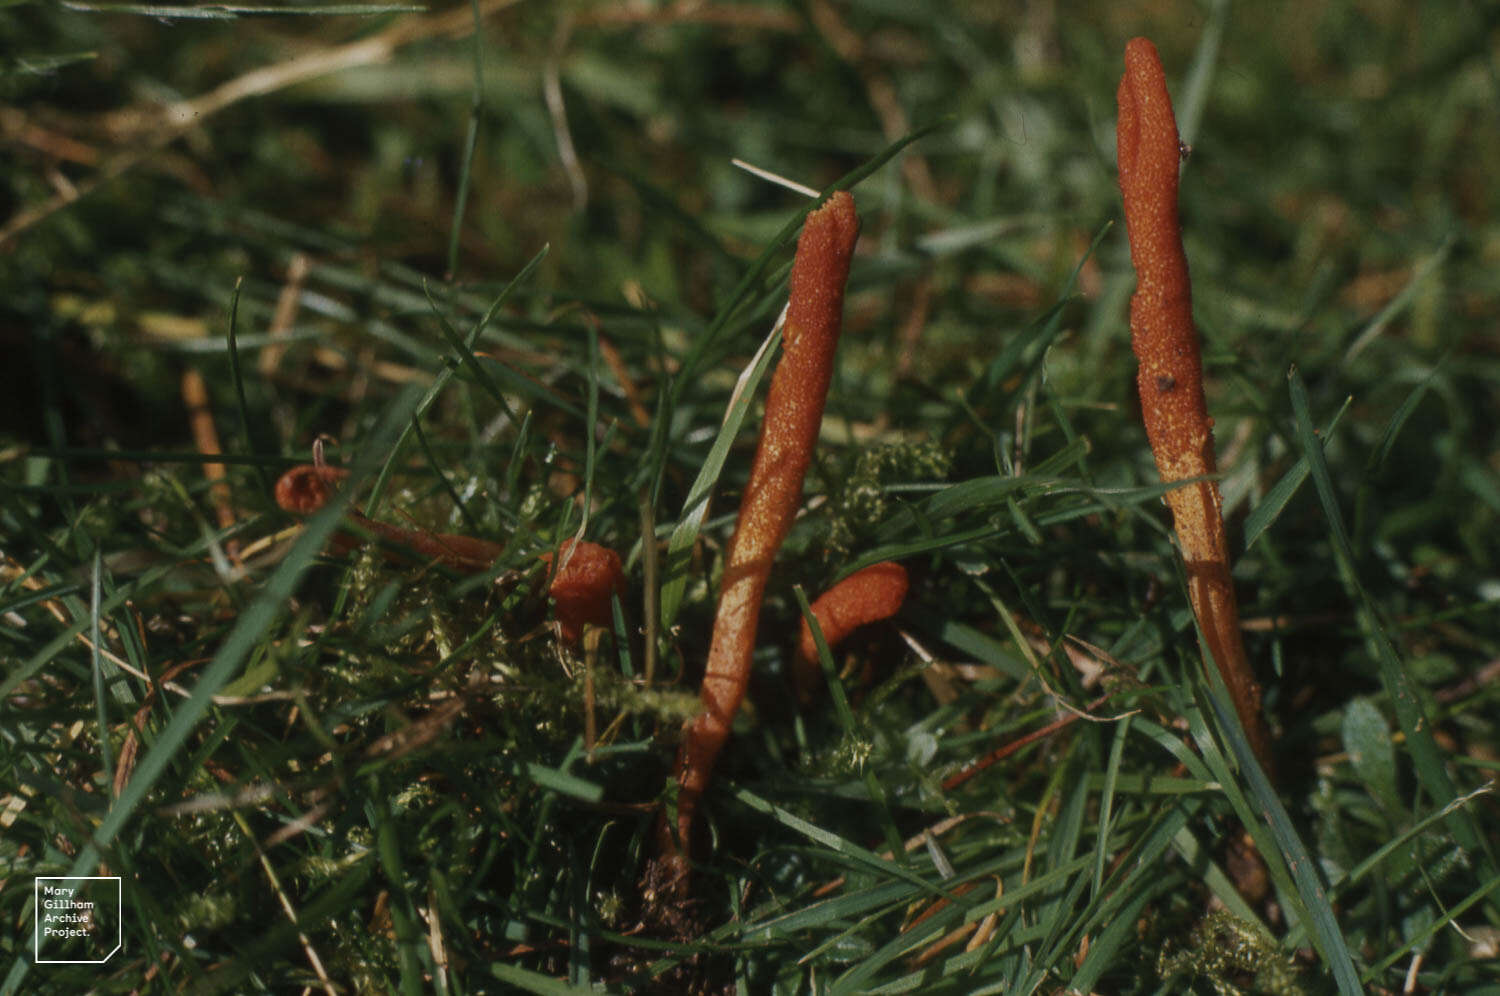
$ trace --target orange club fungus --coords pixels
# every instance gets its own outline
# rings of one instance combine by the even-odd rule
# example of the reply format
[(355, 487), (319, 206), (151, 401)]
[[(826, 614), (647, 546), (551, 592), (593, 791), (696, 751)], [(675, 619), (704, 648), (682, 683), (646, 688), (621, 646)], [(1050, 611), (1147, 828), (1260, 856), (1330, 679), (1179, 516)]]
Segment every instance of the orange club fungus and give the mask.
[(1193, 322), (1188, 268), (1182, 242), (1177, 200), (1182, 149), (1162, 64), (1154, 45), (1146, 38), (1133, 38), (1125, 49), (1125, 72), (1118, 89), (1117, 157), (1131, 256), (1138, 282), (1130, 307), (1131, 344), (1139, 362), (1138, 386), (1145, 429), (1161, 479), (1166, 483), (1195, 479), (1165, 494), (1187, 572), (1189, 596), (1208, 651), (1228, 687), (1239, 719), (1261, 764), (1269, 769), (1269, 738), (1260, 709), (1260, 690), (1247, 660), (1241, 636), (1217, 481), (1214, 442), (1203, 389), (1199, 337)]
[(676, 764), (677, 818), (662, 847), (666, 856), (682, 874), (697, 809), (748, 685), (760, 609), (771, 566), (801, 503), (802, 487), (820, 427), (841, 328), (844, 293), (860, 224), (851, 194), (840, 190), (806, 217), (791, 272), (782, 355), (769, 387), (762, 430), (729, 548), (701, 693), (702, 711), (687, 723)]
[[(581, 636), (585, 625), (590, 624), (608, 627), (612, 620), (612, 595), (624, 595), (625, 587), (621, 559), (614, 550), (588, 541), (568, 540), (561, 544), (559, 551), (561, 566), (550, 583), (549, 592), (554, 600), (556, 617), (563, 641), (573, 643)], [(549, 552), (540, 557), (550, 569), (553, 558)]]
[[(834, 585), (812, 602), (809, 608), (828, 646), (832, 648), (858, 627), (890, 617), (900, 610), (908, 589), (908, 577), (905, 568), (892, 560), (874, 564), (855, 572)], [(799, 692), (805, 695), (816, 684), (818, 652), (811, 628), (805, 618), (801, 622), (798, 677)]]

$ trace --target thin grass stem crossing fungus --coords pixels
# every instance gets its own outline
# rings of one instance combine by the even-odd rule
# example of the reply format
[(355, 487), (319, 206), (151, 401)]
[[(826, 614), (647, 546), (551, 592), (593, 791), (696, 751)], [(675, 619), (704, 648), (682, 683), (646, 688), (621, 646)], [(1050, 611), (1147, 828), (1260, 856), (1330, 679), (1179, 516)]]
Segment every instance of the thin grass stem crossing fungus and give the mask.
[[(701, 689), (702, 712), (687, 723), (676, 767), (678, 786), (677, 843), (687, 850), (696, 809), (746, 691), (762, 599), (773, 561), (800, 505), (803, 483), (819, 430), (841, 328), (844, 293), (859, 225), (852, 195), (841, 190), (808, 215), (800, 237), (790, 279), (789, 304), (784, 328), (783, 354), (769, 388), (762, 431), (728, 551), (707, 665)], [(677, 853), (668, 840), (668, 853)]]
[(1189, 594), (1210, 654), (1228, 688), (1240, 720), (1261, 763), (1269, 768), (1269, 739), (1260, 710), (1260, 691), (1243, 648), (1220, 503), (1212, 427), (1204, 396), (1199, 338), (1192, 319), (1189, 274), (1182, 242), (1177, 203), (1181, 144), (1160, 58), (1151, 41), (1137, 37), (1126, 44), (1124, 75), (1118, 89), (1117, 155), (1131, 257), (1138, 278), (1130, 309), (1131, 344), (1139, 362), (1138, 387), (1146, 432), (1162, 481), (1169, 483), (1198, 478), (1166, 494), (1186, 568)]

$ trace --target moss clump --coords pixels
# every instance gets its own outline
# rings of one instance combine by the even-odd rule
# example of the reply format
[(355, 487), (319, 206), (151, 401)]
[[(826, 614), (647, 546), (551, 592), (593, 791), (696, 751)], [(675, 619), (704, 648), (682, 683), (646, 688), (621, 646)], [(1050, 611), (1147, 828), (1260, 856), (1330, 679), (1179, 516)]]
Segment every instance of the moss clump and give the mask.
[(927, 482), (945, 480), (951, 465), (951, 455), (943, 448), (932, 442), (903, 442), (873, 447), (860, 452), (849, 475), (829, 498), (829, 525), (824, 555), (830, 561), (840, 561), (865, 541), (885, 516), (889, 502), (888, 487), (896, 483)]
[(1296, 969), (1286, 958), (1271, 938), (1251, 924), (1237, 918), (1225, 910), (1214, 910), (1202, 919), (1189, 933), (1183, 946), (1165, 945), (1158, 956), (1157, 970), (1163, 984), (1176, 979), (1204, 980), (1218, 996), (1240, 996), (1245, 993), (1263, 993), (1269, 996), (1300, 996), (1305, 992)]

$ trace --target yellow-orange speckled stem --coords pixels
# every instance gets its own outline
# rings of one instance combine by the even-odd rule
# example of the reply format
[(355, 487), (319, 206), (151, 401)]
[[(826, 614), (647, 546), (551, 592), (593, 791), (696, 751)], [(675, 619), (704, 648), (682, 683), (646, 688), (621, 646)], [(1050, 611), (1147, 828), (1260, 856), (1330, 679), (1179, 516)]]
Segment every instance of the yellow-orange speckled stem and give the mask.
[[(1125, 71), (1118, 90), (1117, 154), (1131, 255), (1138, 279), (1130, 310), (1132, 346), (1139, 362), (1138, 385), (1146, 431), (1162, 481), (1167, 483), (1216, 473), (1214, 443), (1203, 391), (1199, 341), (1192, 317), (1188, 268), (1182, 244), (1177, 202), (1181, 147), (1164, 71), (1153, 43), (1137, 37), (1126, 44)], [(1260, 690), (1247, 661), (1241, 637), (1217, 483), (1207, 479), (1172, 490), (1166, 495), (1187, 571), (1190, 597), (1209, 651), (1231, 693), (1239, 718), (1262, 765), (1270, 770), (1269, 738), (1260, 709)]]
[(840, 191), (806, 218), (792, 269), (789, 305), (783, 333), (783, 354), (770, 384), (761, 436), (729, 549), (701, 695), (703, 711), (687, 723), (677, 763), (678, 797), (677, 841), (684, 850), (688, 847), (697, 804), (708, 783), (716, 757), (726, 741), (748, 683), (760, 607), (771, 565), (800, 505), (803, 482), (819, 430), (841, 327), (844, 292), (859, 226), (852, 195)]

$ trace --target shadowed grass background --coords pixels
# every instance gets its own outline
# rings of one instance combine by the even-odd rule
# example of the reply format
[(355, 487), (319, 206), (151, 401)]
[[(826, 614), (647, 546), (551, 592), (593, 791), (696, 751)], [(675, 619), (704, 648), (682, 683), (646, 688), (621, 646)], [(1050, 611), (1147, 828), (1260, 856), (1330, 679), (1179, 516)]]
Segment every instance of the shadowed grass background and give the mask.
[[(1500, 984), (1494, 774), (1500, 657), (1500, 192), (1500, 14), (1475, 2), (1205, 3), (478, 3), (451, 7), (10, 3), (0, 13), (0, 555), (0, 949), (5, 991), (520, 991), (979, 992), (1480, 991)], [(822, 190), (855, 170), (863, 229), (809, 503), (773, 574), (750, 701), (704, 805), (714, 844), (697, 876), (699, 903), (668, 908), (640, 878), (682, 718), (695, 702), (724, 545), (749, 464), (760, 399), (731, 407), (736, 383), (778, 314), (803, 198), (738, 171), (737, 156)], [(1243, 737), (1199, 672), (1197, 643), (1135, 398), (1125, 311), (1132, 283), (1114, 171), (1114, 97), (1125, 39), (1143, 33), (1159, 46), (1187, 143), (1182, 212), (1248, 650), (1265, 687), (1280, 782), (1247, 767)], [(323, 556), (271, 502), (270, 483), (320, 436), (374, 483), (353, 497), (376, 517), (508, 543), (489, 578), (465, 579), (368, 550)], [(789, 707), (799, 594), (893, 553), (913, 572), (907, 609), (824, 662), (844, 688), (801, 714)], [(34, 875), (121, 874), (125, 948), (105, 966), (31, 965)], [(612, 631), (573, 649), (552, 638), (534, 556), (580, 530), (624, 554), (631, 586)], [(222, 457), (207, 458), (184, 383), (201, 376)]]

